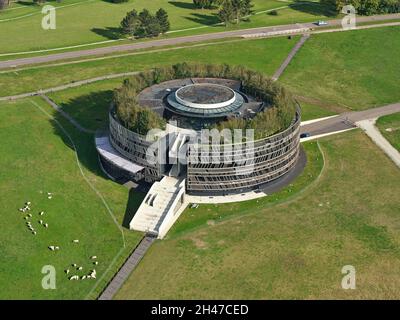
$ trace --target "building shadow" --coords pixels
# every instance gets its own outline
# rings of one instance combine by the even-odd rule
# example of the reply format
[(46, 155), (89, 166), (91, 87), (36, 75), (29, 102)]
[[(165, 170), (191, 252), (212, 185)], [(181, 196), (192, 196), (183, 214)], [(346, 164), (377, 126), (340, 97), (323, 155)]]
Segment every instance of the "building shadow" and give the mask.
[(129, 229), (129, 224), (135, 215), (145, 196), (149, 188), (146, 184), (141, 184), (136, 187), (129, 190), (129, 195), (122, 224), (123, 228)]
[(105, 38), (112, 40), (116, 40), (120, 38), (121, 36), (121, 28), (117, 27), (108, 27), (104, 28), (92, 28), (91, 31)]
[(90, 130), (103, 129), (107, 127), (108, 121), (108, 115), (113, 95), (113, 90), (103, 90), (92, 92), (88, 94), (84, 94), (71, 99), (66, 102), (59, 104), (61, 108), (78, 122), (82, 126)]

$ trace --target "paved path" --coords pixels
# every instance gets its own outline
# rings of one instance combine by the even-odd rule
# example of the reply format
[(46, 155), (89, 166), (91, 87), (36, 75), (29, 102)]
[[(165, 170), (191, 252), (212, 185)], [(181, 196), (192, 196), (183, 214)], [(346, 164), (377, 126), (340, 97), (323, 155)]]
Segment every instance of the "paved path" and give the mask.
[(376, 129), (375, 123), (377, 119), (363, 120), (356, 123), (358, 127), (362, 128), (366, 134), (370, 137), (375, 144), (384, 151), (387, 156), (400, 168), (400, 155), (399, 151), (392, 146), (385, 138), (381, 133), (377, 127)]
[[(42, 63), (46, 63), (61, 60), (78, 58), (96, 55), (102, 55), (133, 50), (144, 49), (155, 47), (168, 46), (186, 43), (220, 39), (233, 37), (244, 36), (255, 34), (282, 31), (288, 31), (297, 29), (312, 28), (320, 28), (312, 23), (293, 24), (267, 27), (237, 30), (182, 37), (170, 38), (137, 42), (129, 44), (102, 47), (91, 49), (72, 51), (54, 54), (4, 61), (0, 61), (0, 69), (10, 68)], [(396, 19), (400, 19), (400, 14), (391, 14), (387, 15), (383, 15), (363, 17), (358, 17), (358, 23), (380, 21), (384, 21)], [(341, 26), (341, 19), (329, 20), (329, 26)]]
[(310, 36), (310, 34), (304, 34), (295, 46), (291, 51), (285, 60), (272, 77), (273, 80), (277, 81), (291, 61)]
[(70, 88), (78, 87), (82, 85), (88, 84), (103, 80), (111, 79), (138, 74), (138, 70), (133, 72), (121, 73), (102, 76), (84, 80), (72, 82), (67, 84), (56, 87), (41, 90), (32, 92), (25, 93), (17, 95), (10, 96), (0, 97), (0, 101), (13, 100), (29, 97), (33, 96), (46, 94), (48, 93), (55, 92), (63, 90)]
[(120, 269), (99, 297), (98, 300), (111, 300), (114, 296), (119, 290), (132, 272), (141, 260), (156, 238), (148, 235), (146, 235)]
[(313, 136), (328, 133), (340, 131), (356, 127), (356, 122), (369, 119), (378, 118), (378, 117), (398, 112), (400, 112), (400, 103), (397, 103), (375, 108), (362, 111), (352, 112), (346, 112), (341, 114), (336, 117), (330, 117), (330, 118), (308, 124), (301, 127), (301, 133), (308, 132)]

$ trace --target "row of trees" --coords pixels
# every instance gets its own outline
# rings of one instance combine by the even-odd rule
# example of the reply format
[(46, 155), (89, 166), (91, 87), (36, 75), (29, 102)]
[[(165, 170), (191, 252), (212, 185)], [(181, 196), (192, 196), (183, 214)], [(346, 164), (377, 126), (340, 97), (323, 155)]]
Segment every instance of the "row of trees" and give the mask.
[(146, 134), (148, 130), (155, 128), (165, 128), (165, 122), (163, 118), (150, 109), (139, 106), (137, 99), (137, 94), (145, 88), (155, 84), (170, 80), (177, 79), (194, 77), (205, 78), (222, 78), (240, 80), (242, 83), (242, 91), (264, 102), (267, 106), (264, 111), (258, 114), (252, 119), (247, 119), (232, 118), (218, 124), (217, 128), (221, 130), (225, 128), (232, 129), (243, 129), (250, 128), (255, 130), (256, 139), (263, 138), (280, 131), (288, 127), (293, 119), (295, 111), (295, 102), (293, 96), (282, 86), (268, 77), (261, 73), (253, 71), (242, 66), (217, 65), (205, 64), (193, 64), (181, 63), (175, 65), (158, 68), (143, 72), (126, 80), (121, 88), (115, 90), (113, 99), (119, 119), (125, 126), (141, 134)]
[(164, 9), (160, 8), (155, 15), (151, 14), (147, 9), (145, 9), (139, 13), (134, 9), (127, 13), (126, 17), (120, 23), (122, 32), (123, 34), (140, 38), (147, 37), (155, 37), (162, 33), (166, 33), (170, 28), (170, 24), (167, 12)]
[(353, 5), (357, 11), (358, 14), (365, 15), (370, 15), (384, 13), (393, 13), (400, 12), (400, 0), (319, 0), (323, 3), (331, 6), (335, 8), (339, 13), (345, 5)]

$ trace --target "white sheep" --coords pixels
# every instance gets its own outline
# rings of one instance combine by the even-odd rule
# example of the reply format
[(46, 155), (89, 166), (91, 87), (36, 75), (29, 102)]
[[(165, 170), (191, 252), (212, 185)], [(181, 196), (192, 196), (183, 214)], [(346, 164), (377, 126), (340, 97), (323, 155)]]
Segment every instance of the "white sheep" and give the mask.
[(93, 263), (94, 265), (98, 265), (98, 261), (94, 261)]
[(55, 250), (59, 250), (60, 249), (59, 246), (55, 246)]
[(72, 266), (75, 267), (78, 265), (75, 263), (73, 263)]
[(83, 267), (81, 266), (76, 269), (79, 270), (79, 271), (83, 269)]
[(88, 276), (84, 275), (80, 278), (83, 280), (87, 278), (86, 277)]
[(68, 275), (70, 271), (69, 269), (66, 269), (64, 272)]
[(56, 250), (55, 249), (55, 248), (56, 247), (52, 246), (47, 247), (52, 251)]
[(45, 228), (48, 228), (48, 224), (46, 222), (44, 225)]
[(38, 213), (40, 214), (38, 215), (43, 215), (44, 213), (44, 211), (42, 211)]
[(75, 243), (79, 243), (79, 241), (80, 240), (76, 239), (72, 241)]
[(30, 206), (31, 204), (30, 200), (29, 202), (28, 200), (25, 204), (25, 205)]
[(38, 220), (39, 224), (43, 224), (43, 220), (39, 220), (39, 222)]
[(36, 231), (32, 231), (32, 234), (35, 235), (36, 235)]
[(26, 216), (31, 217), (32, 217), (32, 214), (29, 214)]
[(92, 256), (89, 258), (93, 259), (97, 259), (97, 256)]

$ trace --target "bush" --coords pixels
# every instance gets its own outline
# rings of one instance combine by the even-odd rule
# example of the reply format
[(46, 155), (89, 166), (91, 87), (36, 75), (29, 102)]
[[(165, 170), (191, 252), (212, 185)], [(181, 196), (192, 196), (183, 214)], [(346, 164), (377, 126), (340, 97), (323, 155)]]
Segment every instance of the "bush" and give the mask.
[(130, 1), (128, 0), (111, 0), (111, 2), (116, 3), (125, 3)]
[(278, 16), (278, 11), (277, 10), (273, 10), (271, 11), (267, 14), (274, 16)]
[(191, 77), (208, 78), (222, 78), (238, 80), (242, 81), (242, 91), (265, 103), (266, 106), (263, 112), (258, 113), (253, 119), (240, 119), (234, 118), (221, 122), (215, 126), (218, 130), (226, 129), (254, 129), (256, 139), (267, 137), (288, 127), (294, 118), (296, 105), (294, 98), (285, 88), (270, 78), (261, 73), (253, 71), (242, 66), (179, 63), (171, 66), (162, 67), (143, 72), (126, 80), (121, 88), (115, 90), (113, 99), (119, 119), (129, 128), (141, 134), (146, 134), (149, 129), (158, 128), (164, 129), (166, 121), (153, 111), (138, 105), (137, 98), (138, 93), (147, 87), (162, 82), (175, 79), (179, 79)]

